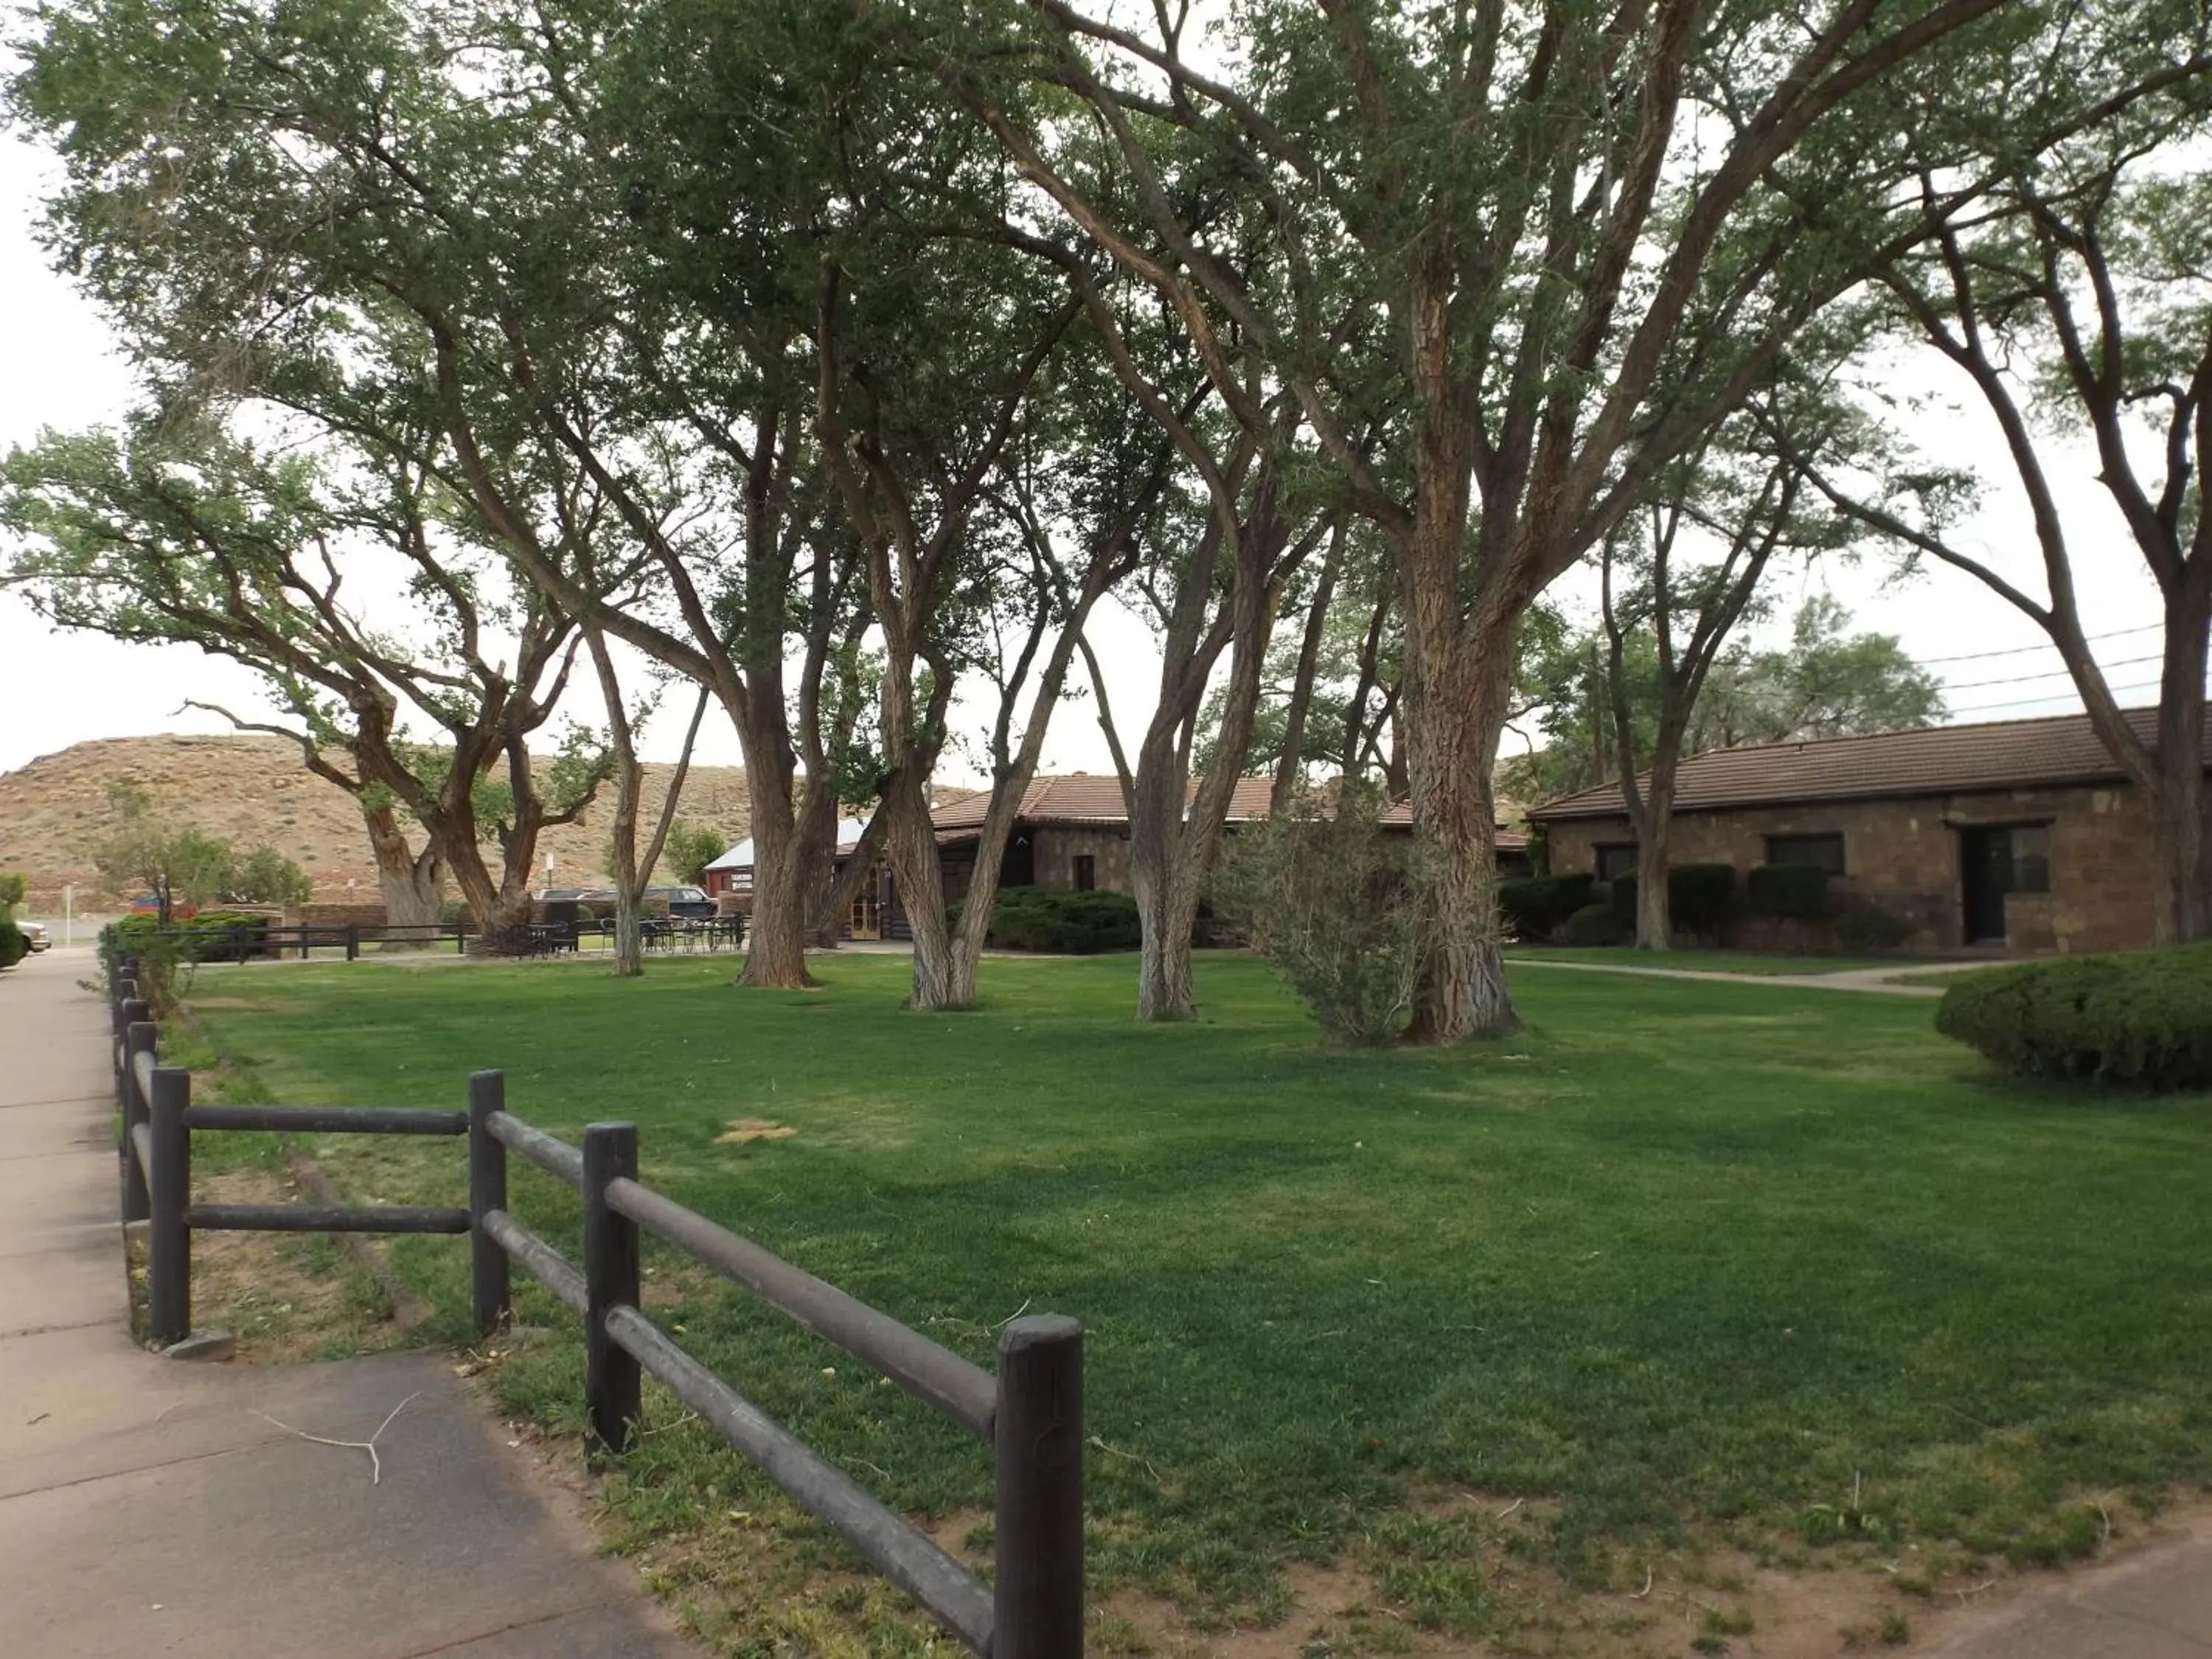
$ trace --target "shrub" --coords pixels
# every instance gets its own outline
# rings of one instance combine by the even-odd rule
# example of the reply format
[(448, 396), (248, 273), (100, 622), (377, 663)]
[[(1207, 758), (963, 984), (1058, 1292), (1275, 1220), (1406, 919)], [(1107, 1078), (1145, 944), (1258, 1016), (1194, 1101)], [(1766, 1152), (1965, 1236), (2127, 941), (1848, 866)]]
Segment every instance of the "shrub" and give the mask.
[(1571, 945), (1612, 945), (1622, 943), (1627, 933), (1612, 903), (1597, 902), (1576, 911), (1567, 919), (1561, 933), (1563, 942)]
[(2027, 1076), (2108, 1083), (2157, 1090), (2212, 1087), (2212, 942), (2160, 951), (2125, 953), (2033, 963), (1964, 976), (1948, 989), (1937, 1011), (1936, 1029), (2014, 1073)]
[(13, 920), (3, 914), (0, 914), (0, 969), (13, 967), (27, 952), (24, 936)]
[[(1127, 895), (1104, 890), (1058, 891), (1021, 886), (1000, 889), (985, 940), (992, 948), (1060, 954), (1089, 954), (1135, 949), (1141, 940), (1136, 902)], [(949, 907), (948, 926), (958, 927), (961, 906)]]
[(1502, 922), (1511, 936), (1526, 941), (1550, 939), (1574, 912), (1589, 904), (1594, 878), (1587, 872), (1559, 876), (1540, 876), (1504, 882), (1498, 888), (1498, 906)]
[(1384, 797), (1370, 785), (1340, 789), (1328, 817), (1310, 796), (1239, 832), (1225, 850), (1213, 879), (1212, 901), (1225, 921), (1243, 927), (1329, 1035), (1347, 1042), (1376, 1044), (1397, 1036), (1412, 1006), (1433, 937), (1422, 899), (1426, 863), (1418, 845), (1380, 828)]
[[(1668, 902), (1672, 928), (1707, 939), (1717, 939), (1735, 910), (1735, 869), (1727, 864), (1690, 864), (1668, 867)], [(1633, 873), (1615, 878), (1610, 884), (1612, 906), (1624, 929), (1632, 935), (1636, 924), (1638, 881)]]
[(166, 938), (179, 959), (192, 962), (237, 962), (270, 953), (266, 937), (270, 918), (262, 914), (223, 910), (200, 911), (189, 919), (173, 922), (166, 936), (161, 933), (156, 916), (143, 914), (124, 917), (112, 925), (124, 950), (144, 957), (150, 942)]
[(1838, 912), (1832, 923), (1838, 944), (1848, 952), (1893, 951), (1902, 945), (1915, 930), (1914, 924), (1906, 919), (1869, 906), (1852, 906)]
[(1747, 874), (1746, 896), (1749, 909), (1756, 915), (1784, 920), (1813, 921), (1826, 917), (1829, 910), (1828, 873), (1818, 866), (1804, 865), (1768, 865), (1754, 866)]

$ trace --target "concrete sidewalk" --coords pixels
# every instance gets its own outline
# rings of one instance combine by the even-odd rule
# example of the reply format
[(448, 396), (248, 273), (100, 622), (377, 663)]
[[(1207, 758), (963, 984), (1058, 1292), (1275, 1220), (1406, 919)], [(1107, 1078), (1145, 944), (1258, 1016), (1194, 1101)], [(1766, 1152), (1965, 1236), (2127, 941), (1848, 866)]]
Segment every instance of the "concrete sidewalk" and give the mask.
[[(680, 1659), (693, 1650), (667, 1633), (632, 1571), (596, 1555), (585, 1522), (498, 1425), (443, 1352), (393, 1354), (327, 1364), (271, 1367), (172, 1362), (143, 1352), (128, 1339), (104, 1005), (75, 982), (93, 971), (88, 952), (54, 951), (0, 977), (0, 1651), (29, 1659)], [(376, 1439), (380, 1480), (364, 1450), (318, 1444), (287, 1430), (340, 1441)]]

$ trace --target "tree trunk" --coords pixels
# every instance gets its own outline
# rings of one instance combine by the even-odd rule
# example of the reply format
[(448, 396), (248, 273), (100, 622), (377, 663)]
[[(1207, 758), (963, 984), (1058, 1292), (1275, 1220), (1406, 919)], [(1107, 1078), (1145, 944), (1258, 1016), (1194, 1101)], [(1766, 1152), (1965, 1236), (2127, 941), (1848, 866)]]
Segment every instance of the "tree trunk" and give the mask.
[(2165, 656), (2157, 731), (2158, 787), (2146, 794), (2153, 818), (2154, 876), (2154, 945), (2179, 945), (2212, 937), (2212, 831), (2208, 831), (2208, 814), (2212, 809), (2204, 776), (2205, 665), (2212, 630), (2212, 556), (2198, 555), (2205, 562), (2188, 571), (2167, 609)]
[(805, 964), (806, 888), (802, 848), (787, 798), (763, 799), (761, 788), (753, 788), (752, 833), (755, 844), (754, 890), (746, 962), (738, 982), (752, 988), (802, 989), (810, 982)]
[(1671, 949), (1672, 935), (1668, 885), (1668, 845), (1670, 823), (1668, 814), (1658, 809), (1655, 799), (1647, 826), (1638, 837), (1635, 945), (1638, 951), (1663, 951)]
[(643, 939), (639, 902), (633, 887), (617, 883), (616, 904), (613, 975), (619, 977), (641, 976), (643, 970)]
[(1188, 1020), (1196, 1018), (1191, 942), (1199, 901), (1199, 883), (1183, 859), (1171, 857), (1152, 878), (1136, 882), (1141, 933), (1138, 1014), (1142, 1020), (1165, 1022)]
[(1509, 701), (1513, 660), (1510, 625), (1498, 629), (1504, 639), (1462, 643), (1457, 638), (1455, 588), (1449, 584), (1425, 605), (1409, 603), (1408, 611), (1427, 610), (1425, 649), (1415, 646), (1416, 629), (1409, 617), (1407, 690), (1403, 703), (1407, 772), (1416, 830), (1431, 860), (1432, 948), (1407, 1037), (1419, 1043), (1451, 1044), (1517, 1030), (1520, 1023), (1504, 981), (1498, 915), (1492, 768)]
[(380, 892), (390, 927), (426, 930), (419, 937), (386, 941), (380, 948), (387, 953), (428, 948), (434, 941), (428, 932), (442, 921), (445, 890), (443, 865), (434, 845), (427, 845), (418, 855), (410, 848), (393, 806), (363, 806), (362, 810), (377, 866)]

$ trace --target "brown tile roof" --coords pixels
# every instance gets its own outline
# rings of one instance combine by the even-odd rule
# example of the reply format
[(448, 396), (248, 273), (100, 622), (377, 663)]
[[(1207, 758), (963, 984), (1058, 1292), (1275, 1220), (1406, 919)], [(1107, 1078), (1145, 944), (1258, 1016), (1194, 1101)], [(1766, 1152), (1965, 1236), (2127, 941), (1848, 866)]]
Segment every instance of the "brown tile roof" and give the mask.
[[(1120, 781), (1115, 775), (1079, 774), (1034, 777), (1024, 795), (1018, 817), (1032, 823), (1098, 826), (1126, 824), (1127, 817)], [(933, 820), (941, 841), (980, 830), (988, 810), (990, 791), (975, 790), (943, 800), (933, 810)], [(1252, 821), (1267, 817), (1273, 793), (1271, 777), (1248, 777), (1238, 780), (1232, 793), (1228, 815), (1230, 822)], [(1411, 804), (1401, 802), (1389, 806), (1380, 821), (1388, 824), (1411, 824)], [(1526, 836), (1500, 830), (1496, 839), (1501, 851), (1516, 852), (1525, 849)], [(1194, 779), (1190, 788), (1194, 794), (1200, 781)]]
[[(2124, 775), (2096, 738), (2086, 714), (1930, 727), (1816, 741), (1756, 745), (1708, 751), (1682, 763), (1674, 809), (1679, 812), (1747, 805), (1933, 794), (2114, 781)], [(1618, 785), (1605, 785), (1537, 807), (1528, 816), (1536, 821), (1623, 816), (1626, 809)], [(2148, 738), (2155, 731), (2155, 709), (2126, 710), (2130, 725)], [(2212, 720), (2208, 720), (2203, 740), (2206, 764), (2212, 769)]]
[[(1121, 824), (1128, 819), (1120, 781), (1113, 775), (1078, 774), (1034, 777), (1025, 793), (1018, 817), (1031, 823), (1091, 825)], [(980, 829), (991, 800), (989, 790), (975, 790), (940, 803), (933, 810), (933, 821), (939, 831)], [(1267, 816), (1273, 792), (1271, 777), (1239, 778), (1233, 790), (1227, 816), (1230, 821), (1251, 821)], [(1384, 812), (1382, 823), (1411, 823), (1410, 805), (1399, 802)], [(1201, 780), (1194, 778), (1189, 791), (1194, 795)]]

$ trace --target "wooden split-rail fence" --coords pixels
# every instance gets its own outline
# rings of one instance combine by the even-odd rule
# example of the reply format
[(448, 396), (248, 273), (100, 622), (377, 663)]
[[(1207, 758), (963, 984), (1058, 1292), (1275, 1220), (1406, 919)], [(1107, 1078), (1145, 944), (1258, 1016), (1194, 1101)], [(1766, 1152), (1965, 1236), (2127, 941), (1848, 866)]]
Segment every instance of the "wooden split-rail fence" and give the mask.
[[(149, 1334), (157, 1345), (179, 1341), (191, 1332), (191, 1255), (194, 1231), (234, 1231), (465, 1234), (470, 1241), (475, 1326), (489, 1335), (510, 1316), (510, 1265), (517, 1263), (584, 1322), (586, 1398), (592, 1434), (611, 1450), (624, 1450), (641, 1425), (642, 1376), (649, 1374), (977, 1654), (991, 1659), (1077, 1659), (1083, 1648), (1082, 1330), (1060, 1316), (1018, 1316), (1001, 1329), (995, 1374), (639, 1182), (636, 1127), (620, 1121), (590, 1125), (577, 1147), (533, 1127), (507, 1111), (503, 1073), (481, 1071), (470, 1078), (467, 1109), (194, 1105), (189, 1072), (158, 1063), (157, 1033), (126, 957), (111, 973), (117, 1100), (122, 1116), (123, 1220), (145, 1224)], [(980, 1440), (994, 1457), (995, 1574), (988, 1585), (693, 1358), (641, 1311), (641, 1237), (647, 1232), (684, 1252), (878, 1372)], [(468, 1207), (205, 1205), (191, 1201), (191, 1150), (195, 1130), (440, 1135), (467, 1139)], [(582, 1198), (581, 1268), (508, 1212), (510, 1154), (578, 1189)]]

